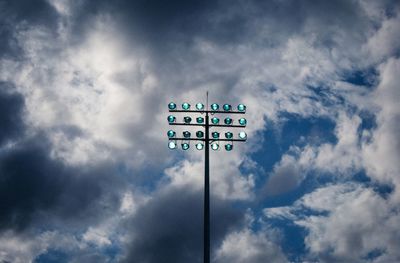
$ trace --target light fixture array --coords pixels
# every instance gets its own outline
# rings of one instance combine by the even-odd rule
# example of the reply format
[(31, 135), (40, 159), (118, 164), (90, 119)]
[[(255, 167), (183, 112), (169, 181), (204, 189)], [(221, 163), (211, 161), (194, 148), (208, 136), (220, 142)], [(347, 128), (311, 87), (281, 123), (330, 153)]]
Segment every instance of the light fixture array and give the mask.
[[(203, 103), (198, 103), (195, 105), (195, 109), (191, 109), (191, 105), (186, 102), (182, 103), (180, 110), (175, 102), (170, 102), (168, 105), (169, 112), (172, 113), (200, 114), (206, 114), (206, 116), (184, 116), (181, 120), (183, 122), (179, 122), (177, 117), (173, 115), (169, 115), (167, 119), (170, 125), (197, 126), (197, 127), (202, 126), (208, 131), (210, 127), (215, 128), (220, 128), (224, 127), (233, 128), (245, 128), (247, 124), (247, 120), (244, 118), (239, 118), (235, 120), (230, 117), (224, 117), (222, 120), (214, 115), (208, 121), (209, 115), (221, 114), (245, 114), (246, 110), (246, 106), (243, 104), (238, 104), (235, 111), (230, 104), (223, 104), (222, 107), (216, 103), (211, 104), (209, 110)], [(224, 139), (218, 131), (212, 131), (209, 136), (205, 136), (205, 132), (199, 130), (195, 132), (195, 137), (192, 137), (191, 132), (186, 130), (182, 132), (182, 137), (178, 137), (176, 132), (170, 129), (167, 134), (169, 140), (168, 147), (171, 149), (176, 149), (178, 145), (177, 141), (181, 141), (181, 148), (187, 151), (190, 147), (190, 141), (197, 141), (194, 147), (198, 150), (203, 150), (205, 146), (205, 143), (209, 143), (212, 150), (219, 150), (219, 142), (223, 141), (227, 143), (223, 146), (227, 152), (233, 150), (233, 142), (235, 141), (242, 142), (247, 140), (247, 135), (245, 131), (240, 131), (235, 139), (233, 132), (229, 131), (224, 133)]]

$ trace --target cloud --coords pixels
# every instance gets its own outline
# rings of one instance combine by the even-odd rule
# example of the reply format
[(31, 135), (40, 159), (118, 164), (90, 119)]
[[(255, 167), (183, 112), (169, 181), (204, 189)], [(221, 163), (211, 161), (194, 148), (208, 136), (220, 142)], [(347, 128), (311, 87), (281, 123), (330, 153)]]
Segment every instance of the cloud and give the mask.
[(22, 95), (17, 93), (11, 83), (0, 83), (0, 121), (1, 125), (0, 136), (0, 146), (6, 143), (11, 141), (21, 135), (24, 131), (23, 110), (24, 112), (24, 99)]
[(263, 233), (253, 233), (250, 229), (245, 229), (241, 231), (231, 232), (224, 240), (221, 246), (217, 252), (216, 261), (222, 263), (227, 262), (238, 263), (253, 262), (251, 263), (272, 262), (288, 262), (280, 248), (270, 241), (267, 238)]
[(264, 195), (274, 195), (287, 192), (294, 189), (299, 186), (301, 182), (305, 177), (304, 172), (293, 156), (288, 155), (284, 155), (281, 160), (274, 168), (273, 172), (266, 183), (264, 187)]
[(399, 81), (400, 63), (398, 59), (390, 59), (380, 66), (381, 80), (377, 88), (374, 92), (374, 101), (379, 109), (377, 113), (377, 127), (370, 135), (370, 141), (366, 141), (363, 146), (363, 153), (365, 165), (369, 176), (383, 183), (395, 184), (396, 188), (394, 197), (398, 202), (399, 198), (399, 194), (398, 190), (400, 183), (397, 176), (400, 171), (400, 167), (397, 160), (400, 153), (400, 141), (398, 136), (400, 129), (400, 108), (397, 103), (400, 98), (400, 93), (397, 84)]
[[(2, 200), (0, 221), (2, 230), (7, 229), (23, 230), (35, 221), (40, 223), (42, 216), (46, 215), (63, 220), (94, 219), (99, 214), (107, 214), (107, 205), (112, 209), (118, 201), (119, 196), (116, 192), (120, 180), (112, 177), (113, 173), (111, 167), (103, 166), (84, 169), (77, 169), (69, 168), (57, 160), (52, 160), (47, 150), (46, 139), (42, 137), (35, 137), (30, 140), (24, 141), (3, 152), (0, 157), (0, 173), (2, 179), (0, 183), (0, 195)], [(116, 188), (110, 189), (109, 185)]]
[[(205, 91), (210, 91), (211, 101), (248, 104), (248, 142), (244, 145), (236, 145), (233, 152), (212, 152), (212, 198), (215, 202), (214, 252), (217, 261), (260, 262), (271, 256), (278, 262), (285, 261), (285, 247), (268, 238), (265, 231), (242, 227), (243, 204), (257, 211), (263, 209), (256, 196), (258, 188), (265, 189), (268, 194), (282, 195), (299, 187), (306, 177), (328, 173), (333, 183), (339, 179), (344, 185), (337, 188), (319, 185), (292, 207), (277, 208), (269, 215), (288, 218), (310, 231), (305, 242), (311, 253), (303, 257), (318, 260), (362, 260), (369, 256), (381, 261), (397, 259), (392, 247), (379, 248), (377, 239), (388, 243), (399, 236), (391, 227), (398, 218), (392, 211), (398, 207), (398, 93), (396, 88), (398, 68), (398, 1), (333, 1), (316, 3), (312, 1), (179, 1), (87, 1), (1, 1), (0, 85), (0, 194), (1, 200), (0, 227), (3, 240), (29, 240), (23, 255), (7, 244), (2, 247), (3, 261), (33, 260), (37, 256), (46, 259), (63, 252), (72, 261), (128, 260), (137, 255), (142, 261), (157, 262), (162, 255), (174, 262), (196, 261), (199, 257), (198, 245), (201, 241), (201, 226), (202, 152), (176, 153), (166, 148), (166, 106), (169, 101), (194, 103), (205, 99)], [(257, 155), (274, 138), (264, 138), (266, 129), (278, 132), (287, 120), (284, 116), (296, 116), (300, 119), (329, 119), (335, 126), (334, 141), (284, 138), (272, 142), (268, 153), (277, 162), (264, 165)], [(60, 252), (52, 244), (53, 239), (34, 232), (39, 230), (50, 235), (54, 229), (62, 229), (79, 242), (71, 247), (85, 247), (84, 252), (68, 251)], [(389, 184), (394, 190), (385, 197), (365, 186), (346, 183), (360, 172), (372, 179), (371, 184)], [(365, 128), (365, 113), (375, 120), (373, 127)], [(372, 227), (378, 227), (377, 220), (384, 222), (385, 230), (378, 234)], [(117, 256), (106, 254), (117, 245)], [(44, 246), (35, 246), (36, 240), (43, 240)], [(366, 240), (366, 234), (375, 235), (376, 239)], [(116, 238), (125, 228), (131, 230)], [(336, 234), (330, 224), (338, 229)], [(307, 214), (311, 210), (317, 214)]]
[[(398, 213), (393, 210), (397, 205), (394, 206), (372, 189), (364, 187), (358, 184), (341, 184), (326, 186), (302, 197), (291, 207), (264, 209), (267, 216), (272, 218), (277, 217), (291, 219), (297, 224), (306, 228), (308, 232), (305, 238), (305, 243), (310, 252), (310, 260), (337, 261), (356, 261), (370, 259), (375, 262), (398, 261), (399, 255), (396, 249), (398, 233), (396, 223), (399, 219)], [(304, 209), (310, 209), (311, 214), (305, 217), (303, 213)]]
[[(132, 234), (130, 236), (131, 240), (128, 243), (127, 255), (123, 262), (132, 262), (133, 260), (141, 262), (200, 262), (202, 257), (203, 212), (202, 197), (201, 192), (186, 188), (169, 186), (159, 191), (143, 206), (138, 209), (136, 215), (132, 219), (127, 221), (126, 226)], [(220, 243), (222, 239), (230, 229), (240, 226), (243, 221), (243, 213), (232, 208), (230, 204), (222, 201), (214, 197), (211, 202), (211, 244), (213, 248)]]

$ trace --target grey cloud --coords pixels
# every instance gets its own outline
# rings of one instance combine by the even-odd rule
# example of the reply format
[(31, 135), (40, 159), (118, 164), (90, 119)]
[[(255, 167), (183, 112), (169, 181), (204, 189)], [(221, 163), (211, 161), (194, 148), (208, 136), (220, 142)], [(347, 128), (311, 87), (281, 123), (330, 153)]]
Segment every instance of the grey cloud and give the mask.
[(57, 23), (59, 17), (57, 13), (48, 1), (42, 0), (20, 0), (12, 1), (0, 0), (0, 35), (2, 40), (0, 44), (0, 57), (16, 58), (20, 59), (22, 56), (24, 51), (20, 46), (16, 38), (15, 34), (19, 32), (16, 31), (16, 26), (23, 25), (20, 29), (22, 29), (29, 25), (43, 26), (49, 28), (56, 29)]
[[(64, 72), (65, 67), (56, 67), (65, 57), (61, 56), (48, 63), (48, 59), (63, 49), (84, 42), (87, 33), (95, 31), (96, 17), (104, 15), (117, 24), (110, 28), (126, 38), (127, 57), (133, 49), (134, 59), (140, 60), (138, 74), (134, 74), (132, 68), (114, 78), (115, 82), (139, 95), (142, 103), (136, 122), (128, 124), (121, 120), (112, 123), (112, 127), (119, 126), (118, 135), (134, 138), (135, 142), (131, 148), (122, 150), (110, 149), (111, 154), (122, 163), (129, 159), (145, 159), (135, 176), (146, 178), (136, 183), (145, 184), (161, 174), (165, 153), (160, 151), (159, 140), (147, 142), (155, 136), (150, 131), (160, 126), (155, 119), (167, 98), (206, 87), (213, 91), (214, 100), (220, 99), (233, 90), (231, 97), (246, 95), (278, 106), (253, 108), (254, 117), (258, 109), (264, 110), (254, 121), (260, 121), (266, 115), (282, 111), (313, 115), (325, 114), (321, 107), (333, 116), (331, 105), (321, 106), (321, 93), (313, 94), (313, 103), (308, 102), (309, 91), (302, 89), (304, 82), (324, 83), (328, 90), (340, 71), (362, 67), (370, 61), (359, 51), (372, 32), (379, 28), (382, 19), (386, 19), (398, 1), (387, 1), (382, 11), (384, 17), (377, 20), (368, 16), (359, 1), (181, 1), (73, 1), (71, 16), (63, 17), (46, 1), (0, 1), (1, 16), (6, 18), (0, 27), (1, 42), (0, 47), (1, 57), (19, 59), (22, 52), (16, 38), (18, 31), (37, 26), (48, 29), (53, 33), (32, 40), (41, 53), (38, 60), (20, 62), (35, 65), (35, 69), (22, 78), (46, 80), (43, 76), (58, 76), (53, 72)], [(0, 151), (0, 198), (5, 201), (0, 204), (0, 229), (25, 229), (34, 223), (43, 224), (43, 218), (59, 221), (63, 228), (69, 219), (84, 228), (97, 216), (99, 220), (116, 209), (118, 193), (122, 187), (112, 164), (103, 164), (92, 167), (71, 167), (50, 156), (51, 146), (44, 134), (21, 142), (13, 148)], [(201, 254), (201, 195), (180, 189), (175, 192), (155, 192), (148, 205), (141, 207), (133, 220), (128, 223), (129, 236), (134, 238), (127, 254), (127, 261), (170, 262), (196, 262)], [(0, 115), (7, 120), (0, 131), (0, 142), (18, 138), (24, 127), (21, 117), (24, 99), (18, 94), (0, 93), (0, 106), (9, 105)], [(266, 187), (269, 193), (280, 193), (298, 186), (300, 168), (293, 162), (278, 164)], [(214, 244), (219, 243), (232, 227), (240, 224), (241, 214), (228, 208), (230, 204), (217, 201), (214, 221), (222, 224), (215, 227)], [(64, 134), (68, 143), (86, 133), (70, 122), (65, 124), (61, 122), (49, 127)], [(145, 74), (153, 75), (159, 83), (146, 90), (142, 84)], [(26, 81), (28, 88), (54, 87), (53, 83)], [(70, 83), (66, 76), (64, 94), (57, 97), (57, 86), (50, 91), (63, 103)], [(50, 42), (59, 36), (56, 30), (59, 25), (67, 41)], [(70, 109), (76, 107), (54, 103), (49, 109)], [(276, 88), (273, 95), (266, 90), (264, 83), (271, 83)], [(81, 83), (77, 89), (85, 89), (88, 83)], [(303, 72), (307, 77), (294, 80), (296, 74), (302, 76)], [(288, 79), (287, 87), (278, 83)], [(358, 64), (352, 62), (360, 60), (368, 61)], [(49, 46), (57, 48), (48, 51)], [(98, 152), (98, 147), (90, 145)], [(284, 62), (282, 56), (288, 56)]]
[(294, 189), (300, 185), (305, 176), (301, 166), (296, 159), (292, 156), (288, 155), (284, 155), (281, 161), (275, 166), (273, 171), (267, 181), (264, 187), (263, 191), (263, 195), (271, 196), (284, 193)]
[(18, 21), (24, 21), (29, 23), (48, 26), (53, 25), (56, 20), (58, 16), (55, 9), (50, 5), (48, 1), (42, 0), (25, 0), (5, 1), (0, 1), (0, 5), (5, 18), (10, 18), (14, 19)]
[[(153, 263), (163, 262), (170, 263), (202, 262), (203, 205), (202, 207), (203, 198), (200, 192), (194, 192), (190, 189), (176, 188), (172, 188), (162, 190), (154, 196), (152, 200), (137, 211), (135, 218), (129, 224), (129, 229), (132, 233), (133, 240), (128, 250), (129, 252), (124, 262), (140, 262)], [(244, 217), (243, 213), (232, 208), (230, 202), (223, 202), (213, 197), (211, 203), (211, 227), (212, 249), (214, 252), (224, 236), (229, 231), (241, 225), (244, 221)]]
[(49, 145), (45, 137), (39, 136), (23, 141), (9, 149), (2, 150), (0, 154), (0, 197), (2, 201), (0, 207), (0, 230), (12, 229), (20, 231), (30, 227), (35, 222), (41, 222), (41, 216), (45, 215), (48, 223), (66, 220), (65, 222), (80, 222), (83, 226), (91, 221), (95, 221), (116, 208), (119, 203), (119, 197), (117, 193), (120, 184), (117, 178), (113, 177), (114, 171), (105, 164), (98, 167), (72, 168), (65, 165), (61, 162), (53, 159), (49, 156)]
[(25, 127), (23, 121), (24, 99), (22, 95), (17, 93), (14, 88), (12, 84), (4, 82), (0, 82), (0, 140), (0, 146), (4, 143), (12, 139), (17, 137), (24, 132)]

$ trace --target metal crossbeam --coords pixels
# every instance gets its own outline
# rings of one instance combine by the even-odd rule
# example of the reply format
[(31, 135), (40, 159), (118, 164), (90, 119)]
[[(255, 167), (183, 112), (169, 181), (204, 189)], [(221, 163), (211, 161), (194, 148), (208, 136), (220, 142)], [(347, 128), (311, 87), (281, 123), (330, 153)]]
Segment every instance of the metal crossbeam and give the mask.
[[(171, 141), (176, 141), (174, 140), (181, 141), (201, 141), (205, 142), (207, 140), (203, 138), (193, 138), (175, 137), (177, 138), (173, 137), (171, 138), (167, 138)], [(231, 141), (244, 142), (247, 140), (245, 139), (209, 139), (208, 142), (226, 141)]]
[(186, 113), (197, 113), (202, 114), (207, 113), (213, 115), (214, 113), (227, 114), (244, 114), (247, 112), (241, 111), (223, 111), (219, 110), (215, 111), (211, 110), (171, 110), (170, 108), (169, 112)]

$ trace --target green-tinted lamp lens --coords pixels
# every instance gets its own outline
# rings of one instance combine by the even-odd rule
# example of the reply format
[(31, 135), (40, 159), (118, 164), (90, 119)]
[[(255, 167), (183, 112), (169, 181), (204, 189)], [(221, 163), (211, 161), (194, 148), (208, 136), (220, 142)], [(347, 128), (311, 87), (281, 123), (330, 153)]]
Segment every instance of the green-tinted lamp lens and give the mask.
[(218, 124), (219, 122), (219, 118), (215, 117), (214, 116), (211, 120), (213, 124)]
[(225, 136), (227, 139), (232, 139), (233, 137), (233, 133), (231, 132), (227, 132), (226, 131)]
[(167, 117), (169, 123), (171, 123), (175, 122), (176, 119), (175, 116), (171, 115), (169, 115), (168, 118)]
[(196, 119), (197, 123), (202, 124), (200, 123), (204, 123), (204, 118), (202, 117), (197, 117)]
[(220, 144), (215, 143), (211, 144), (211, 146), (212, 150), (216, 150), (215, 151), (219, 149), (219, 145)]
[(204, 148), (204, 144), (202, 143), (197, 143), (196, 146), (197, 150), (202, 150)]
[(168, 108), (171, 110), (175, 110), (177, 106), (176, 105), (175, 103), (171, 102), (168, 104)]
[(230, 111), (232, 107), (230, 107), (232, 106), (228, 104), (224, 104), (223, 107), (224, 111)]
[(219, 109), (219, 105), (215, 103), (213, 104), (211, 104), (211, 108), (213, 111), (217, 111)]
[(189, 124), (191, 121), (192, 120), (191, 117), (187, 117), (189, 116), (185, 117), (184, 118), (184, 122), (187, 124)]
[(225, 147), (226, 152), (227, 151), (231, 151), (233, 148), (233, 144), (226, 144)]
[(197, 102), (196, 107), (198, 110), (203, 110), (204, 108), (204, 104), (200, 103), (198, 103)]
[(246, 132), (242, 131), (241, 132), (240, 131), (238, 135), (240, 139), (246, 139), (247, 137), (247, 136)]
[(220, 134), (219, 132), (212, 132), (212, 137), (215, 139), (219, 138)]
[(248, 123), (247, 122), (245, 118), (240, 118), (239, 120), (239, 124), (243, 126), (244, 126)]
[(175, 133), (176, 135), (175, 131), (169, 130), (167, 133), (168, 137), (170, 138), (175, 137)]
[(200, 131), (197, 131), (196, 134), (197, 138), (203, 138), (204, 136), (204, 132)]
[(190, 108), (190, 104), (185, 102), (185, 103), (182, 104), (182, 108), (185, 110), (189, 110)]
[(176, 143), (171, 141), (171, 142), (168, 143), (168, 148), (171, 149), (175, 149), (176, 147)]
[(227, 125), (231, 125), (232, 123), (232, 119), (228, 117), (226, 119), (225, 117), (224, 123)]
[(191, 134), (189, 131), (184, 131), (183, 134), (184, 138), (190, 138)]
[(243, 104), (239, 104), (237, 107), (238, 111), (243, 112), (247, 111), (246, 110), (246, 106)]
[(182, 143), (181, 145), (183, 150), (188, 150), (189, 148), (189, 144), (187, 143)]

